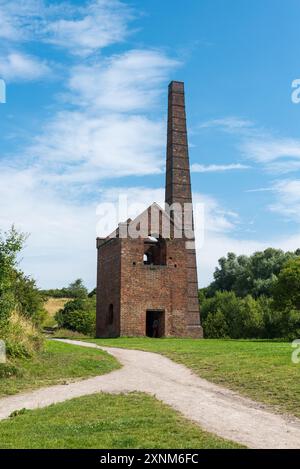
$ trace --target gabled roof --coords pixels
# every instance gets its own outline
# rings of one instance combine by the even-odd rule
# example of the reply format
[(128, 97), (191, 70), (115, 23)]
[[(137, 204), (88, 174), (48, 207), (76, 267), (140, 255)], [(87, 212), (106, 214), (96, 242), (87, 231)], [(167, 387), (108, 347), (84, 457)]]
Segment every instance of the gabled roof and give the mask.
[[(171, 237), (170, 236), (171, 229), (176, 226), (173, 220), (168, 213), (155, 202), (154, 202), (135, 218), (133, 220), (129, 218), (126, 222), (120, 222), (118, 228), (105, 238), (107, 240), (111, 238), (120, 237), (120, 231), (124, 229), (123, 234), (128, 232), (128, 238), (132, 237), (139, 238), (139, 237), (146, 238), (150, 235), (155, 235), (167, 238)], [(135, 231), (135, 236), (131, 236), (129, 235)], [(141, 233), (140, 237), (138, 234), (139, 230)], [(121, 235), (121, 237), (127, 237)]]

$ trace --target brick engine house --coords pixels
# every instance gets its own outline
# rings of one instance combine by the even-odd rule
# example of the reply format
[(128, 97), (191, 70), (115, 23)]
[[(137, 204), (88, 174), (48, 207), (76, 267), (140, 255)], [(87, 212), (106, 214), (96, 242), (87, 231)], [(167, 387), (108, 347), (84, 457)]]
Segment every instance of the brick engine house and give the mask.
[[(120, 223), (115, 232), (105, 238), (97, 238), (98, 263), (97, 272), (97, 337), (139, 336), (172, 337), (187, 337), (202, 338), (202, 330), (200, 319), (196, 259), (194, 236), (192, 202), (185, 107), (184, 88), (183, 82), (172, 81), (169, 86), (168, 103), (168, 122), (165, 198), (166, 206), (164, 210), (154, 203), (135, 219)], [(181, 229), (183, 220), (185, 229)], [(185, 206), (191, 207), (186, 211)]]

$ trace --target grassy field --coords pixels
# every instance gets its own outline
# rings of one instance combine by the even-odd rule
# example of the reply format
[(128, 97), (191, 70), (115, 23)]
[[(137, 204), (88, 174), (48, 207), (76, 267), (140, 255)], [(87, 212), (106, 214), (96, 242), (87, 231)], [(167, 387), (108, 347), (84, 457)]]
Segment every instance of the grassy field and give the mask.
[(70, 301), (70, 298), (53, 298), (51, 297), (45, 302), (44, 307), (49, 314), (50, 316), (54, 316), (59, 309), (63, 308), (66, 302)]
[[(19, 359), (11, 360), (8, 364), (0, 365), (0, 396), (12, 394), (22, 391), (64, 382), (80, 378), (104, 374), (118, 368), (119, 364), (113, 357), (99, 350), (85, 348), (47, 340), (44, 351), (33, 358), (27, 359)], [(16, 372), (11, 376), (6, 376), (5, 370), (11, 368)]]
[(52, 327), (56, 326), (55, 314), (62, 308), (63, 308), (66, 303), (66, 302), (70, 301), (70, 298), (54, 298), (50, 297), (45, 301), (44, 306), (45, 309), (47, 313), (47, 315), (44, 321), (43, 326), (47, 328), (48, 327)]
[(167, 356), (177, 362), (187, 366), (200, 376), (209, 380), (227, 387), (253, 399), (274, 406), (278, 411), (290, 413), (300, 417), (300, 394), (299, 389), (300, 365), (292, 364), (291, 359), (292, 348), (290, 343), (247, 340), (223, 340), (161, 339), (138, 338), (120, 338), (116, 339), (92, 339), (98, 344), (158, 352)]
[(121, 395), (99, 394), (75, 399), (43, 409), (31, 411), (26, 411), (0, 423), (0, 448), (105, 448), (236, 448), (240, 445), (222, 439), (203, 431), (197, 426), (186, 420), (170, 408), (152, 397), (139, 393), (133, 393), (128, 395)]

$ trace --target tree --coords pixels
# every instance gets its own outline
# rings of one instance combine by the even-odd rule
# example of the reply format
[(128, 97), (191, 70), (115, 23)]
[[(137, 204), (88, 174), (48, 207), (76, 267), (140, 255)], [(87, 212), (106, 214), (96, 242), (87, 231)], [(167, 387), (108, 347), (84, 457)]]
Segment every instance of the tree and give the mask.
[(63, 328), (79, 332), (85, 334), (89, 334), (94, 335), (96, 327), (96, 301), (95, 296), (90, 298), (77, 298), (73, 300), (66, 303), (64, 307), (57, 312), (55, 317), (60, 328)]
[(216, 268), (214, 275), (214, 280), (208, 288), (207, 296), (213, 296), (216, 291), (234, 291), (238, 297), (245, 297), (249, 294), (256, 298), (262, 295), (271, 296), (274, 284), (275, 284), (279, 273), (286, 262), (290, 260), (298, 257), (297, 250), (295, 253), (289, 252), (285, 252), (277, 249), (269, 248), (261, 252), (257, 252), (250, 256), (238, 256), (233, 253), (229, 253), (224, 257), (219, 260), (219, 267)]
[(70, 297), (77, 298), (86, 298), (88, 294), (88, 291), (84, 285), (83, 280), (81, 279), (77, 279), (68, 286), (67, 290), (69, 294)]
[(261, 304), (248, 294), (240, 303), (240, 313), (238, 319), (239, 324), (240, 338), (257, 338), (263, 336), (264, 328), (263, 311), (261, 308)]
[(16, 305), (14, 286), (16, 279), (17, 255), (21, 250), (24, 244), (26, 237), (24, 234), (19, 234), (13, 226), (8, 232), (2, 233), (0, 231), (0, 323), (6, 323), (8, 320), (11, 313)]
[(203, 324), (206, 339), (207, 338), (225, 338), (229, 337), (228, 325), (224, 315), (221, 310), (217, 310), (216, 313), (209, 313), (206, 319)]
[(286, 264), (281, 271), (278, 276), (278, 278), (274, 285), (273, 289), (274, 307), (279, 310), (283, 310), (287, 308), (299, 310), (300, 312), (300, 258), (296, 258), (298, 259), (293, 259), (286, 263)]
[(32, 322), (33, 317), (41, 305), (39, 293), (34, 281), (25, 276), (22, 271), (18, 269), (17, 257), (25, 242), (26, 236), (17, 232), (13, 226), (10, 231), (6, 233), (0, 233), (0, 337), (5, 340), (7, 353), (12, 356), (30, 356), (41, 348), (43, 343), (42, 336)]
[[(239, 316), (240, 318), (240, 304), (241, 300), (236, 296), (234, 292), (226, 292), (217, 291), (213, 297), (204, 300), (201, 306), (201, 311), (204, 330), (207, 337), (206, 327), (209, 325), (209, 336), (213, 338), (212, 331), (216, 332), (217, 324), (222, 324), (222, 335), (226, 332), (226, 336), (233, 338), (240, 338), (241, 334)], [(216, 321), (213, 322), (213, 318), (216, 314)], [(210, 315), (209, 321), (207, 323), (206, 321)], [(218, 334), (214, 337), (219, 337), (219, 334)]]
[(37, 288), (35, 280), (29, 277), (24, 275), (23, 272), (17, 272), (16, 277), (15, 286), (15, 290), (16, 308), (18, 312), (27, 318), (33, 321), (34, 324), (39, 325), (42, 323), (45, 318), (46, 314), (44, 307), (44, 300), (43, 296), (38, 288)]

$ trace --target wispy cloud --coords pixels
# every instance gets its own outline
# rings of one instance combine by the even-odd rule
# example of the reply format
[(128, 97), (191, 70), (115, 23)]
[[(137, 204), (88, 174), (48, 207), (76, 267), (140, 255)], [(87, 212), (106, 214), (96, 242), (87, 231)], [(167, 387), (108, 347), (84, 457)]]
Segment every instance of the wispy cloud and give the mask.
[(38, 166), (42, 175), (48, 183), (57, 184), (58, 182), (66, 184), (77, 183), (85, 183), (103, 179), (108, 177), (113, 178), (134, 175), (154, 174), (160, 172), (164, 162), (163, 151), (164, 136), (163, 131), (164, 127), (160, 121), (153, 121), (144, 116), (138, 115), (131, 116), (115, 114), (95, 117), (84, 112), (71, 112), (63, 111), (56, 115), (52, 121), (46, 124), (42, 133), (36, 137), (31, 146), (26, 149), (27, 158)]
[(223, 172), (235, 170), (240, 170), (249, 169), (250, 167), (249, 165), (239, 164), (240, 163), (233, 164), (221, 165), (213, 164), (207, 165), (203, 165), (195, 163), (191, 165), (191, 168), (192, 172), (199, 173), (221, 172)]
[(272, 211), (281, 214), (284, 218), (300, 223), (300, 182), (299, 178), (294, 180), (286, 180), (278, 181), (274, 183), (272, 188), (276, 196), (276, 201), (268, 207)]
[(8, 0), (0, 0), (0, 22), (1, 26), (0, 37), (12, 42), (41, 41), (53, 44), (63, 48), (75, 55), (86, 56), (102, 48), (123, 40), (129, 35), (128, 23), (133, 17), (132, 10), (123, 2), (116, 0), (96, 0), (77, 5), (73, 2), (49, 3), (42, 0), (31, 0), (12, 2)]
[(264, 170), (270, 173), (277, 174), (282, 174), (300, 170), (300, 139), (276, 136), (272, 131), (261, 127), (257, 125), (253, 122), (242, 118), (230, 116), (218, 119), (212, 119), (199, 125), (199, 129), (209, 129), (218, 130), (233, 135), (237, 140), (236, 146), (243, 159), (250, 160), (263, 166)]
[(240, 132), (247, 128), (248, 132), (254, 125), (252, 121), (235, 116), (229, 116), (224, 118), (212, 119), (207, 121), (200, 124), (199, 128), (218, 128), (224, 131), (232, 133)]
[(2, 56), (0, 54), (0, 76), (10, 81), (30, 81), (40, 79), (46, 76), (51, 74), (51, 70), (47, 63), (29, 55), (17, 52), (11, 52), (6, 55)]
[(161, 172), (164, 164), (165, 123), (158, 119), (150, 118), (145, 114), (155, 106), (162, 90), (162, 85), (170, 73), (179, 63), (159, 51), (133, 50), (120, 55), (113, 56), (103, 63), (87, 66), (73, 67), (64, 98), (73, 105), (74, 110), (55, 113), (52, 119), (44, 124), (39, 134), (33, 138), (32, 144), (23, 151), (22, 157), (35, 162), (36, 167), (40, 168), (41, 174), (45, 173), (47, 182), (55, 184), (85, 183), (107, 178), (155, 174)]
[(272, 135), (265, 135), (259, 136), (259, 134), (256, 138), (250, 137), (241, 143), (240, 148), (246, 158), (247, 158), (264, 165), (267, 170), (276, 173), (284, 173), (298, 170), (300, 166), (300, 154), (300, 140), (297, 139), (273, 137)]
[(49, 21), (44, 31), (45, 35), (44, 40), (48, 42), (67, 49), (73, 54), (78, 55), (85, 56), (89, 55), (95, 51), (115, 43), (123, 41), (129, 35), (128, 23), (133, 17), (132, 13), (128, 6), (117, 0), (97, 0), (87, 3), (86, 6), (73, 7), (69, 18), (60, 18), (56, 20)]
[(172, 70), (179, 66), (180, 62), (168, 56), (163, 51), (142, 49), (140, 50), (130, 50), (122, 54), (109, 57), (106, 61), (102, 61), (92, 65), (84, 66), (80, 65), (72, 68), (68, 86), (70, 92), (69, 99), (76, 104), (87, 107), (92, 110), (102, 111), (126, 112), (144, 110), (155, 105), (157, 99), (161, 94), (162, 91), (161, 86), (167, 78)]

